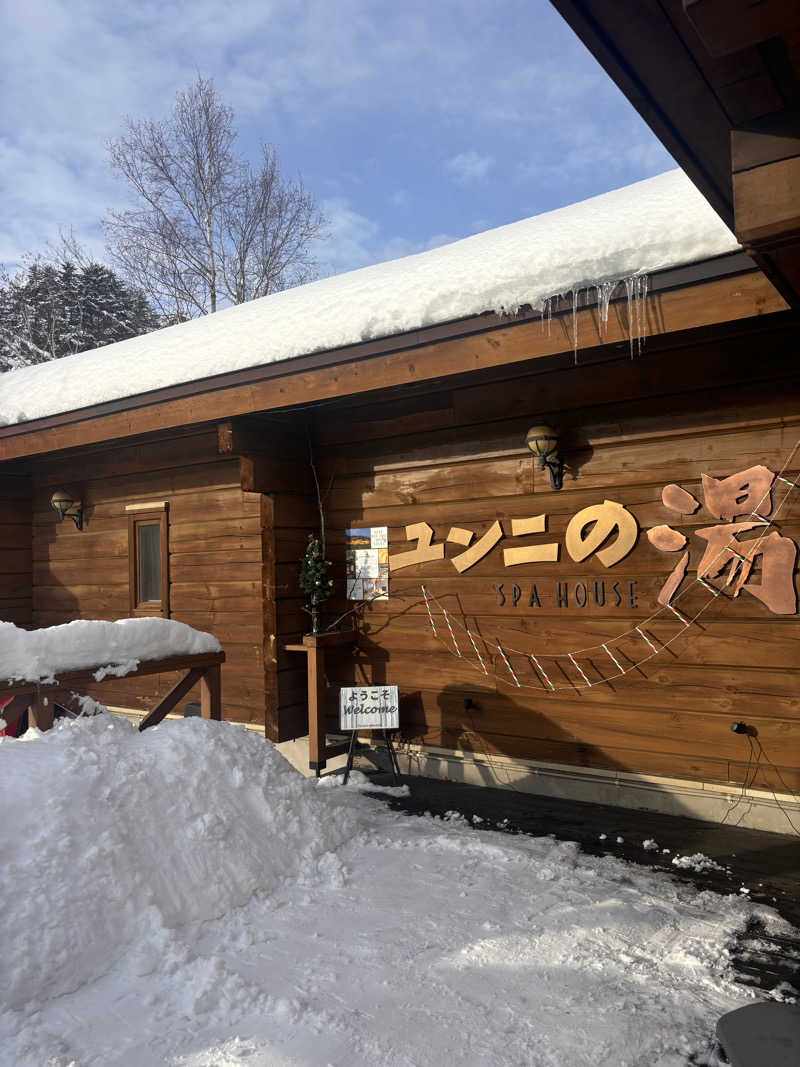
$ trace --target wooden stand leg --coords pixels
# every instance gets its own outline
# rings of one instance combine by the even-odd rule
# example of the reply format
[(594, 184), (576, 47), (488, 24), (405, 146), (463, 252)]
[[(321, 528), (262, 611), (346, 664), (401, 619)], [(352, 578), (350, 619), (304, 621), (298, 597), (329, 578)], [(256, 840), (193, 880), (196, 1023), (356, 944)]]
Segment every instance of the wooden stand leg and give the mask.
[(221, 711), (221, 668), (219, 663), (206, 667), (200, 680), (201, 696), (201, 713), (202, 717), (220, 721), (222, 716)]
[(318, 778), (326, 764), (326, 740), (324, 702), (324, 649), (317, 647), (308, 651), (308, 707), (309, 729), (309, 768), (315, 771)]
[(348, 755), (343, 782), (346, 785), (349, 779), (350, 773), (352, 769), (355, 749), (357, 741), (358, 730), (353, 730), (351, 734), (351, 738), (348, 750)]
[(32, 697), (29, 707), (29, 726), (36, 726), (40, 731), (45, 731), (52, 728), (54, 720), (54, 706), (50, 696), (44, 696), (38, 692)]
[(391, 770), (394, 782), (398, 783), (399, 767), (399, 763), (388, 731), (384, 728), (383, 735), (390, 761)]

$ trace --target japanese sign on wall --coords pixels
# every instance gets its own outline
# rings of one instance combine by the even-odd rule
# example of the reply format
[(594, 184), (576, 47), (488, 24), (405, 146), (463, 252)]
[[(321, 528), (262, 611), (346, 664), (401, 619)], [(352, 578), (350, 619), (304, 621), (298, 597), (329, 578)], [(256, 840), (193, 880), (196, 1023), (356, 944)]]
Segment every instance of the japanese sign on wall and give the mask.
[[(734, 600), (742, 590), (758, 599), (774, 614), (794, 614), (798, 609), (794, 578), (798, 552), (795, 541), (782, 534), (774, 521), (772, 496), (776, 481), (790, 487), (795, 483), (759, 464), (720, 480), (704, 473), (700, 480), (705, 511), (722, 523), (697, 529), (693, 523), (687, 535), (665, 523), (646, 530), (648, 543), (659, 553), (681, 553), (658, 595), (659, 604), (670, 606), (688, 571), (691, 553), (690, 537), (696, 536), (706, 543), (702, 557), (695, 560), (697, 579), (703, 586), (722, 576)], [(434, 529), (424, 520), (405, 526), (406, 539), (417, 546), (388, 556), (390, 572), (447, 558), (456, 571), (463, 574), (487, 556), (508, 537), (529, 539), (523, 546), (502, 547), (502, 567), (560, 562), (562, 544), (558, 541), (535, 536), (547, 533), (547, 514), (495, 521), (482, 533), (452, 525), (442, 541), (437, 541)], [(606, 500), (579, 510), (567, 523), (562, 545), (573, 562), (580, 563), (594, 555), (604, 568), (612, 568), (634, 550), (639, 538), (639, 522), (622, 503)], [(660, 497), (666, 511), (687, 519), (702, 508), (699, 498), (675, 483), (664, 486)], [(507, 595), (502, 583), (496, 587), (499, 604), (540, 606), (539, 591), (531, 584), (529, 596), (516, 581)], [(635, 581), (609, 583), (609, 605), (636, 608)], [(578, 581), (572, 590), (576, 607), (585, 607), (589, 598), (589, 584)], [(604, 582), (592, 581), (594, 603), (601, 607), (607, 602)], [(556, 583), (557, 606), (568, 607), (570, 600), (566, 583)], [(452, 553), (445, 553), (445, 543), (460, 546)]]
[(385, 527), (359, 528), (346, 530), (346, 562), (347, 596), (348, 600), (388, 600), (389, 582), (388, 531)]
[(347, 731), (365, 729), (397, 729), (399, 725), (398, 686), (382, 686), (348, 687), (340, 689), (340, 729)]

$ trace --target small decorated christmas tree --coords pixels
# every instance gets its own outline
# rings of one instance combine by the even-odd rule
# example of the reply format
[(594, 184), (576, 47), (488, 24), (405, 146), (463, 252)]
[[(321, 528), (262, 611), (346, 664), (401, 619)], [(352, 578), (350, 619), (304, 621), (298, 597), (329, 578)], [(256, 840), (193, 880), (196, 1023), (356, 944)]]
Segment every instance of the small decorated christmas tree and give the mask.
[(307, 546), (300, 568), (299, 583), (307, 598), (305, 609), (311, 615), (313, 635), (319, 633), (320, 608), (333, 592), (333, 579), (329, 577), (330, 561), (325, 560), (322, 547), (318, 538), (309, 533)]

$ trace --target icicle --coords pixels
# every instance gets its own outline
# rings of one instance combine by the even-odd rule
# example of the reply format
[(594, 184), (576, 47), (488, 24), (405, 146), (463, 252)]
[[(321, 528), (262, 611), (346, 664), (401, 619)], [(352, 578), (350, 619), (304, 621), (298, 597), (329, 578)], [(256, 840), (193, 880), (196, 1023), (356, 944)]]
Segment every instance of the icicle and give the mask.
[(549, 297), (545, 299), (540, 313), (541, 317), (541, 332), (544, 333), (546, 323), (548, 336), (551, 336), (551, 327), (553, 304), (557, 298), (553, 297)]
[(618, 283), (615, 281), (605, 281), (596, 287), (598, 312), (599, 316), (601, 336), (606, 336), (608, 320), (610, 302), (612, 294)]
[(634, 276), (624, 278), (627, 297), (628, 315), (628, 322), (630, 353), (631, 359), (633, 359), (634, 353), (633, 305), (634, 295)]
[(581, 676), (588, 687), (591, 688), (592, 684), (580, 666), (577, 662), (572, 653), (568, 653), (569, 658)]
[(647, 321), (646, 300), (649, 284), (648, 275), (641, 275), (632, 275), (624, 279), (627, 297), (629, 341), (631, 359), (634, 357), (634, 347), (637, 355), (641, 355), (647, 328)]
[(573, 335), (573, 349), (574, 361), (577, 366), (578, 336), (578, 310), (581, 288), (576, 288), (571, 291), (572, 299), (572, 313)]
[(638, 328), (638, 354), (641, 355), (645, 338), (647, 333), (647, 308), (646, 301), (649, 284), (649, 280), (647, 275), (641, 275), (638, 280), (639, 284), (639, 305)]
[(541, 674), (549, 687), (550, 691), (555, 691), (556, 688), (543, 668), (536, 657), (532, 654), (530, 654), (530, 659)]

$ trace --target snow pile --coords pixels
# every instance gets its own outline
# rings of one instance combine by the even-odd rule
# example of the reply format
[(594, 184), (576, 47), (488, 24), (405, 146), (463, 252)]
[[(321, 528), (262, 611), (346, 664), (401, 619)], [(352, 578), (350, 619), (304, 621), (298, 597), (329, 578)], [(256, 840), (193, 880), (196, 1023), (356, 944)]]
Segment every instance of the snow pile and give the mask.
[(50, 363), (8, 372), (0, 378), (0, 425), (26, 421), (185, 382), (422, 328), (489, 311), (513, 311), (525, 304), (541, 310), (549, 296), (703, 260), (739, 249), (736, 239), (682, 171), (675, 170), (580, 203), (476, 235), (424, 253), (354, 271), (275, 294), (189, 322)]
[(698, 873), (706, 871), (726, 871), (724, 867), (706, 855), (701, 853), (685, 856), (677, 855), (672, 859), (672, 865), (682, 869), (690, 869)]
[(182, 622), (158, 618), (128, 618), (111, 622), (88, 620), (78, 620), (62, 625), (31, 631), (23, 630), (8, 622), (0, 622), (0, 681), (48, 681), (60, 673), (104, 665), (95, 675), (98, 681), (110, 674), (121, 676), (137, 668), (139, 662), (181, 655), (219, 652), (222, 648), (211, 634), (197, 631)]
[(408, 818), (363, 795), (359, 777), (348, 789), (302, 779), (265, 741), (237, 726), (196, 719), (170, 721), (143, 734), (106, 715), (0, 743), (0, 897), (4, 905), (0, 937), (0, 1045), (3, 1061), (18, 1067), (235, 1067), (311, 1067), (315, 1065), (418, 1067), (443, 1061), (455, 1067), (530, 1065), (534, 1067), (682, 1067), (688, 1062), (705, 1063), (716, 1018), (753, 997), (732, 981), (729, 947), (751, 916), (759, 916), (771, 931), (784, 929), (773, 914), (740, 897), (703, 893), (612, 857), (588, 858), (573, 844), (477, 830), (460, 816)]
[(104, 974), (130, 945), (139, 975), (150, 973), (169, 949), (169, 930), (183, 923), (216, 918), (246, 903), (256, 891), (273, 891), (288, 878), (297, 886), (340, 876), (333, 849), (354, 832), (355, 820), (346, 813), (330, 811), (271, 745), (238, 727), (195, 719), (172, 722), (140, 733), (126, 721), (105, 715), (67, 723), (29, 742), (0, 739), (0, 808), (5, 814), (0, 835), (0, 898), (3, 902), (0, 958), (3, 962), (2, 1000), (13, 1009), (74, 990)]

